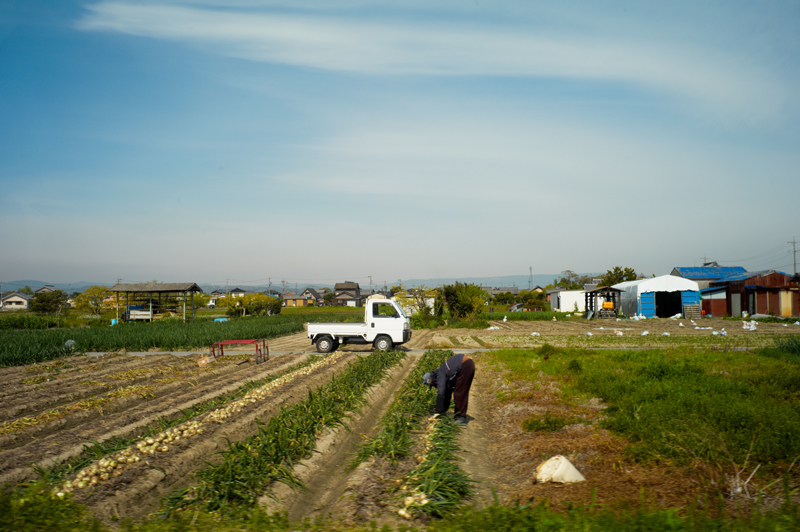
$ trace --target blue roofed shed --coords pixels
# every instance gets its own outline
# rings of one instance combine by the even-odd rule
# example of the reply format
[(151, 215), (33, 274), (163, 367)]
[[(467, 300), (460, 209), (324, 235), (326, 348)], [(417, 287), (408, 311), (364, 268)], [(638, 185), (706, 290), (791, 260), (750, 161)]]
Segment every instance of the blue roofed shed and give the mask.
[(701, 290), (707, 288), (711, 282), (737, 275), (746, 274), (746, 269), (740, 266), (732, 267), (719, 266), (716, 262), (709, 262), (700, 267), (676, 267), (672, 270), (671, 275), (691, 280), (697, 282)]

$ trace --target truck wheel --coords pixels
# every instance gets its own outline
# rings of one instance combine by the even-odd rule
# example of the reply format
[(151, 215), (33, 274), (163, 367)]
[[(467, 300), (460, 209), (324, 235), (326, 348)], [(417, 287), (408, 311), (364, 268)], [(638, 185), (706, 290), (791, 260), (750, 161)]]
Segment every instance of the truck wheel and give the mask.
[(341, 345), (339, 341), (338, 340), (334, 340), (333, 342), (333, 346), (332, 347), (331, 352), (335, 352), (340, 346)]
[(334, 348), (334, 342), (330, 336), (323, 336), (318, 338), (316, 342), (316, 348), (318, 352), (322, 353), (326, 353), (331, 352)]
[(390, 351), (393, 346), (392, 340), (387, 336), (380, 336), (375, 340), (374, 347), (376, 350), (385, 351)]

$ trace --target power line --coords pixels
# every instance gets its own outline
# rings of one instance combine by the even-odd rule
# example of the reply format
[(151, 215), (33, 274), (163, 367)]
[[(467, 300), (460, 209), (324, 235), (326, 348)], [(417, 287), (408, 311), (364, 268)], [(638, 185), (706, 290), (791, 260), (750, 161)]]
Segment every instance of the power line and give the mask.
[(759, 259), (764, 256), (772, 254), (784, 247), (783, 244), (780, 244), (764, 252), (759, 253), (753, 256), (746, 258), (726, 260), (719, 260), (716, 262), (732, 263), (749, 261)]

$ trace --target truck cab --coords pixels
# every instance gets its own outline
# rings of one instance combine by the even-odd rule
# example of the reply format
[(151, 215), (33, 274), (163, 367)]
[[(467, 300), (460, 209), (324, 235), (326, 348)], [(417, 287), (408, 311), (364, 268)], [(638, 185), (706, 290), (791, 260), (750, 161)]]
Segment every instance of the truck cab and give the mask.
[(340, 345), (353, 344), (373, 344), (375, 349), (384, 350), (391, 350), (394, 346), (402, 344), (410, 340), (412, 335), (409, 318), (397, 303), (388, 299), (367, 299), (365, 307), (365, 323), (308, 323), (308, 336), (319, 352), (326, 353), (337, 349)]

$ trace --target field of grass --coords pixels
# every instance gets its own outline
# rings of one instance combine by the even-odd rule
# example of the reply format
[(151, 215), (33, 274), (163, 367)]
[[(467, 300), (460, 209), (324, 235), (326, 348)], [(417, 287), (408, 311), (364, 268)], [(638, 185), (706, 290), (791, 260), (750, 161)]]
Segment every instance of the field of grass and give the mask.
[[(684, 463), (700, 460), (730, 467), (761, 463), (762, 473), (782, 471), (800, 455), (800, 365), (793, 355), (778, 356), (773, 349), (762, 353), (705, 351), (686, 349), (626, 351), (599, 351), (570, 348), (552, 348), (548, 345), (537, 350), (510, 349), (496, 352), (494, 357), (517, 377), (536, 383), (539, 372), (557, 377), (576, 403), (592, 397), (600, 397), (608, 406), (604, 426), (625, 437), (632, 443), (627, 452), (637, 460), (669, 460)], [(543, 362), (544, 353), (549, 353), (548, 362)]]

